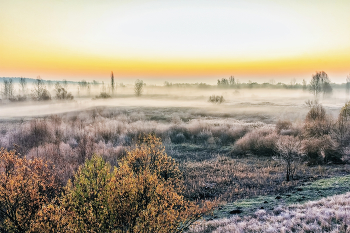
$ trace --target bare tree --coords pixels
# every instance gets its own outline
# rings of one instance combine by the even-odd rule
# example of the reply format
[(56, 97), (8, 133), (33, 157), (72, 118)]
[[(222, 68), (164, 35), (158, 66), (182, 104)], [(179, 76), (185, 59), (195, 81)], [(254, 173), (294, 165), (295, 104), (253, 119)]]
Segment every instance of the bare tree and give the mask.
[(8, 79), (4, 79), (3, 82), (3, 87), (2, 94), (5, 100), (6, 99), (12, 99), (13, 97), (13, 86), (12, 79), (6, 80)]
[(68, 88), (68, 82), (65, 78), (62, 82), (64, 84), (62, 84), (65, 90), (69, 89)]
[(26, 91), (26, 85), (27, 87), (26, 79), (22, 77), (20, 79), (20, 83), (22, 94), (24, 95)]
[(307, 83), (305, 79), (303, 79), (302, 84), (303, 91), (304, 90), (308, 89), (307, 88)]
[(136, 96), (141, 96), (143, 91), (143, 86), (145, 85), (143, 81), (138, 79), (137, 79), (135, 83), (134, 90)]
[(230, 86), (234, 86), (235, 84), (235, 80), (234, 76), (231, 76), (229, 79), (229, 84)]
[(327, 74), (323, 71), (319, 72), (318, 72), (314, 75), (312, 77), (309, 88), (310, 92), (312, 92), (316, 98), (318, 97), (321, 92), (323, 92), (324, 95), (332, 93), (332, 88), (330, 85), (330, 81)]
[(45, 87), (44, 82), (39, 75), (35, 81), (34, 86), (32, 90), (33, 99), (40, 101), (43, 100), (50, 100), (51, 98), (50, 94), (46, 88)]
[(286, 181), (290, 181), (291, 178), (292, 180), (296, 170), (296, 169), (301, 160), (300, 145), (300, 140), (292, 136), (282, 136), (278, 141), (276, 147), (277, 145), (277, 150), (278, 152), (276, 159), (280, 161), (284, 164), (285, 164), (286, 174)]

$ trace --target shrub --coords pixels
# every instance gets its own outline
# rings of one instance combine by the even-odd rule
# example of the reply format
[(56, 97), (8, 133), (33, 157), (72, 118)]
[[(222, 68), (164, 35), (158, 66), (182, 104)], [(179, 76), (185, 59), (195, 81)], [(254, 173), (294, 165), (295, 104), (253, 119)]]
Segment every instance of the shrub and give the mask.
[(323, 143), (322, 139), (316, 138), (309, 138), (307, 139), (302, 141), (301, 146), (302, 144), (301, 149), (305, 155), (305, 158), (308, 164), (308, 165), (312, 165), (321, 164), (323, 163), (322, 152), (321, 154), (322, 143)]
[(338, 140), (342, 146), (347, 146), (349, 142), (350, 136), (350, 101), (348, 101), (342, 108), (339, 114), (335, 127), (336, 132), (336, 136), (338, 136)]
[(209, 139), (213, 137), (212, 133), (208, 128), (207, 130), (203, 130), (198, 134), (196, 136), (196, 142), (199, 143), (207, 143)]
[(51, 98), (51, 96), (49, 92), (46, 88), (44, 84), (44, 82), (39, 76), (35, 81), (33, 86), (32, 93), (32, 97), (34, 100), (41, 101), (50, 100)]
[(319, 101), (307, 101), (306, 104), (310, 109), (306, 117), (306, 121), (322, 121), (326, 119), (326, 112), (322, 105), (317, 102)]
[(325, 138), (324, 136), (323, 144), (324, 162), (326, 163), (330, 163), (339, 164), (343, 163), (342, 159), (344, 154), (342, 149), (338, 143), (333, 140), (332, 139), (330, 136), (326, 136)]
[(150, 135), (140, 139), (140, 144), (133, 150), (129, 151), (125, 157), (119, 162), (119, 166), (112, 171), (110, 165), (98, 156), (93, 156), (91, 160), (87, 160), (84, 166), (78, 171), (73, 182), (69, 183), (62, 199), (62, 205), (67, 211), (64, 221), (68, 222), (68, 228), (84, 232), (181, 232), (191, 223), (199, 218), (203, 213), (209, 209), (210, 205), (200, 208), (193, 203), (185, 200), (181, 193), (182, 188), (181, 173), (175, 161), (166, 155), (159, 139)]
[(282, 130), (290, 130), (292, 126), (292, 123), (290, 121), (284, 120), (286, 121), (279, 120), (276, 124), (275, 129), (276, 127), (276, 131), (279, 135), (280, 134)]
[(184, 133), (179, 133), (174, 136), (176, 137), (172, 137), (171, 141), (176, 144), (180, 144), (185, 142), (186, 139), (184, 135), (182, 134)]
[(54, 175), (51, 171), (53, 167), (39, 159), (28, 160), (25, 158), (20, 158), (15, 151), (8, 151), (1, 149), (0, 152), (0, 230), (3, 232), (28, 232), (36, 220), (39, 216), (41, 209), (51, 202), (51, 201), (60, 191)]
[(326, 120), (320, 121), (316, 121), (306, 122), (304, 123), (303, 132), (303, 136), (307, 138), (308, 137), (321, 137), (325, 135), (329, 135), (332, 133), (333, 127), (333, 123), (330, 118)]
[(72, 94), (67, 92), (68, 91), (64, 88), (57, 82), (55, 85), (55, 87), (56, 99), (63, 100), (73, 100), (73, 98), (74, 98)]
[(248, 133), (243, 137), (236, 142), (234, 146), (234, 150), (237, 152), (233, 151), (232, 154), (240, 153), (239, 154), (245, 155), (249, 152), (256, 155), (263, 156), (272, 156), (275, 154), (276, 150), (276, 143), (278, 139), (278, 135), (271, 129), (267, 128), (261, 128)]
[(309, 165), (321, 164), (326, 163), (342, 163), (343, 152), (339, 146), (329, 135), (317, 138), (309, 138), (302, 141), (302, 148), (301, 148), (306, 157), (306, 159)]
[(73, 183), (69, 182), (66, 188), (65, 194), (62, 199), (62, 205), (67, 211), (68, 216), (69, 228), (77, 230), (80, 232), (111, 232), (113, 225), (113, 220), (110, 215), (110, 210), (108, 200), (108, 196), (110, 195), (109, 184), (111, 176), (111, 168), (109, 164), (104, 162), (102, 158), (94, 155), (91, 160), (87, 160), (83, 167), (81, 167), (75, 175)]
[(104, 99), (111, 98), (111, 94), (110, 96), (109, 94), (105, 92), (101, 92), (100, 95), (96, 96), (97, 99), (101, 98)]
[(332, 132), (333, 124), (331, 118), (326, 115), (326, 112), (322, 105), (320, 104), (316, 101), (312, 102), (313, 101), (310, 101), (306, 103), (308, 105), (310, 109), (306, 117), (303, 129), (304, 133), (303, 131), (305, 137), (320, 137), (324, 135), (328, 135)]
[(208, 101), (213, 103), (220, 104), (226, 101), (225, 100), (223, 97), (224, 96), (219, 96), (213, 95), (211, 96), (210, 96)]
[(168, 133), (172, 143), (179, 144), (185, 142), (185, 141), (190, 139), (190, 135), (188, 130), (184, 127), (177, 125), (175, 125), (169, 128), (169, 133)]

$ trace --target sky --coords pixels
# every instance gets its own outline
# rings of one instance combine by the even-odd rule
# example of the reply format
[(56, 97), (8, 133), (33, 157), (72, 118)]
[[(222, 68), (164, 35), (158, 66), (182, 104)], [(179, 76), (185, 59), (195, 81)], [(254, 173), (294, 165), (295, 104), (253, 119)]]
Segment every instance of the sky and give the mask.
[(333, 82), (343, 83), (350, 71), (350, 1), (345, 0), (175, 0), (31, 0), (0, 0), (0, 77), (22, 77), (34, 78), (40, 75), (43, 79), (60, 80), (107, 80), (113, 70), (116, 80), (133, 82), (138, 78), (146, 81), (200, 82), (215, 83), (217, 79), (226, 78), (232, 75), (242, 81), (266, 82), (271, 80), (287, 82), (295, 78), (299, 83), (303, 79), (309, 80), (316, 71), (325, 71)]

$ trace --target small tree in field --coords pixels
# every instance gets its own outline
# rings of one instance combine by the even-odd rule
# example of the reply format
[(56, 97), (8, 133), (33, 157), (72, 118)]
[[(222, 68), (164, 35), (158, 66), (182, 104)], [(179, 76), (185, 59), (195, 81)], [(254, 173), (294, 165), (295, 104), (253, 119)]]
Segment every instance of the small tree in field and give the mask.
[(2, 94), (5, 100), (6, 99), (12, 99), (13, 97), (13, 93), (14, 91), (12, 79), (7, 80), (5, 79), (4, 79)]
[(322, 93), (325, 95), (328, 95), (332, 93), (332, 88), (330, 85), (330, 81), (328, 75), (323, 71), (319, 72), (316, 73), (316, 74), (312, 76), (309, 87), (310, 92), (313, 93), (316, 98), (318, 98), (319, 94)]
[(293, 179), (294, 174), (297, 167), (300, 162), (301, 157), (300, 150), (300, 140), (299, 140), (292, 136), (282, 136), (278, 141), (276, 146), (277, 148), (278, 155), (276, 158), (281, 161), (285, 165), (286, 175), (286, 181), (290, 181), (290, 179)]
[(116, 87), (114, 79), (114, 75), (112, 71), (111, 74), (111, 89), (112, 95), (114, 95), (114, 91)]
[(350, 74), (349, 74), (346, 79), (346, 94), (349, 95), (350, 91)]
[(44, 80), (41, 79), (40, 76), (38, 76), (34, 83), (33, 90), (32, 88), (32, 93), (33, 99), (40, 101), (45, 100), (49, 100), (51, 99), (51, 95), (50, 94), (46, 88), (44, 84)]
[(26, 89), (27, 83), (25, 78), (21, 77), (20, 80), (21, 91), (24, 96), (26, 92)]
[(138, 79), (139, 80), (136, 80), (134, 87), (134, 91), (136, 96), (141, 96), (143, 91), (144, 82), (143, 81)]

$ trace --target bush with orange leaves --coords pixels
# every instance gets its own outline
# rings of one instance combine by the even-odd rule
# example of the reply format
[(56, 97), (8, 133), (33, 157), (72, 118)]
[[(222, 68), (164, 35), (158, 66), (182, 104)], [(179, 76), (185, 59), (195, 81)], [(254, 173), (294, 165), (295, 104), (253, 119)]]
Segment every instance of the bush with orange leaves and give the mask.
[(142, 138), (142, 143), (132, 150), (120, 161), (118, 166), (113, 169), (100, 156), (95, 156), (84, 165), (77, 173), (73, 182), (69, 182), (62, 200), (62, 205), (66, 211), (66, 220), (69, 224), (67, 229), (75, 229), (82, 232), (181, 232), (213, 207), (211, 203), (202, 203), (201, 208), (193, 202), (185, 200), (181, 193), (183, 187), (181, 173), (175, 161), (166, 155), (159, 139), (154, 136), (150, 135)]
[(150, 135), (143, 138), (140, 144), (119, 161), (118, 167), (113, 168), (99, 156), (95, 155), (82, 166), (63, 190), (62, 195), (58, 196), (60, 189), (56, 182), (55, 175), (50, 172), (52, 168), (41, 160), (36, 159), (28, 160), (17, 155), (13, 151), (0, 150), (0, 231), (9, 232), (159, 232), (181, 232), (213, 207), (213, 203), (209, 202), (199, 204), (184, 199), (182, 194), (183, 186), (181, 173), (175, 161), (166, 154), (160, 140), (154, 136)]
[(41, 160), (38, 159), (28, 160), (22, 157), (14, 151), (9, 152), (3, 149), (0, 149), (0, 232), (29, 232), (32, 227), (40, 217), (39, 214), (45, 206), (53, 200), (60, 191), (59, 187), (57, 184), (55, 177), (52, 173), (52, 167)]
[(118, 167), (112, 167), (100, 157), (95, 155), (82, 166), (76, 174), (73, 181), (69, 181), (61, 200), (60, 207), (52, 211), (59, 211), (58, 215), (64, 213), (64, 217), (60, 220), (61, 232), (70, 232), (74, 231), (83, 232), (181, 232), (201, 216), (212, 208), (213, 204), (208, 202), (200, 205), (196, 203), (185, 200), (182, 194), (182, 175), (175, 161), (165, 154), (161, 141), (154, 136), (150, 135), (143, 138), (141, 143), (134, 149), (128, 152), (126, 156), (119, 161)]

